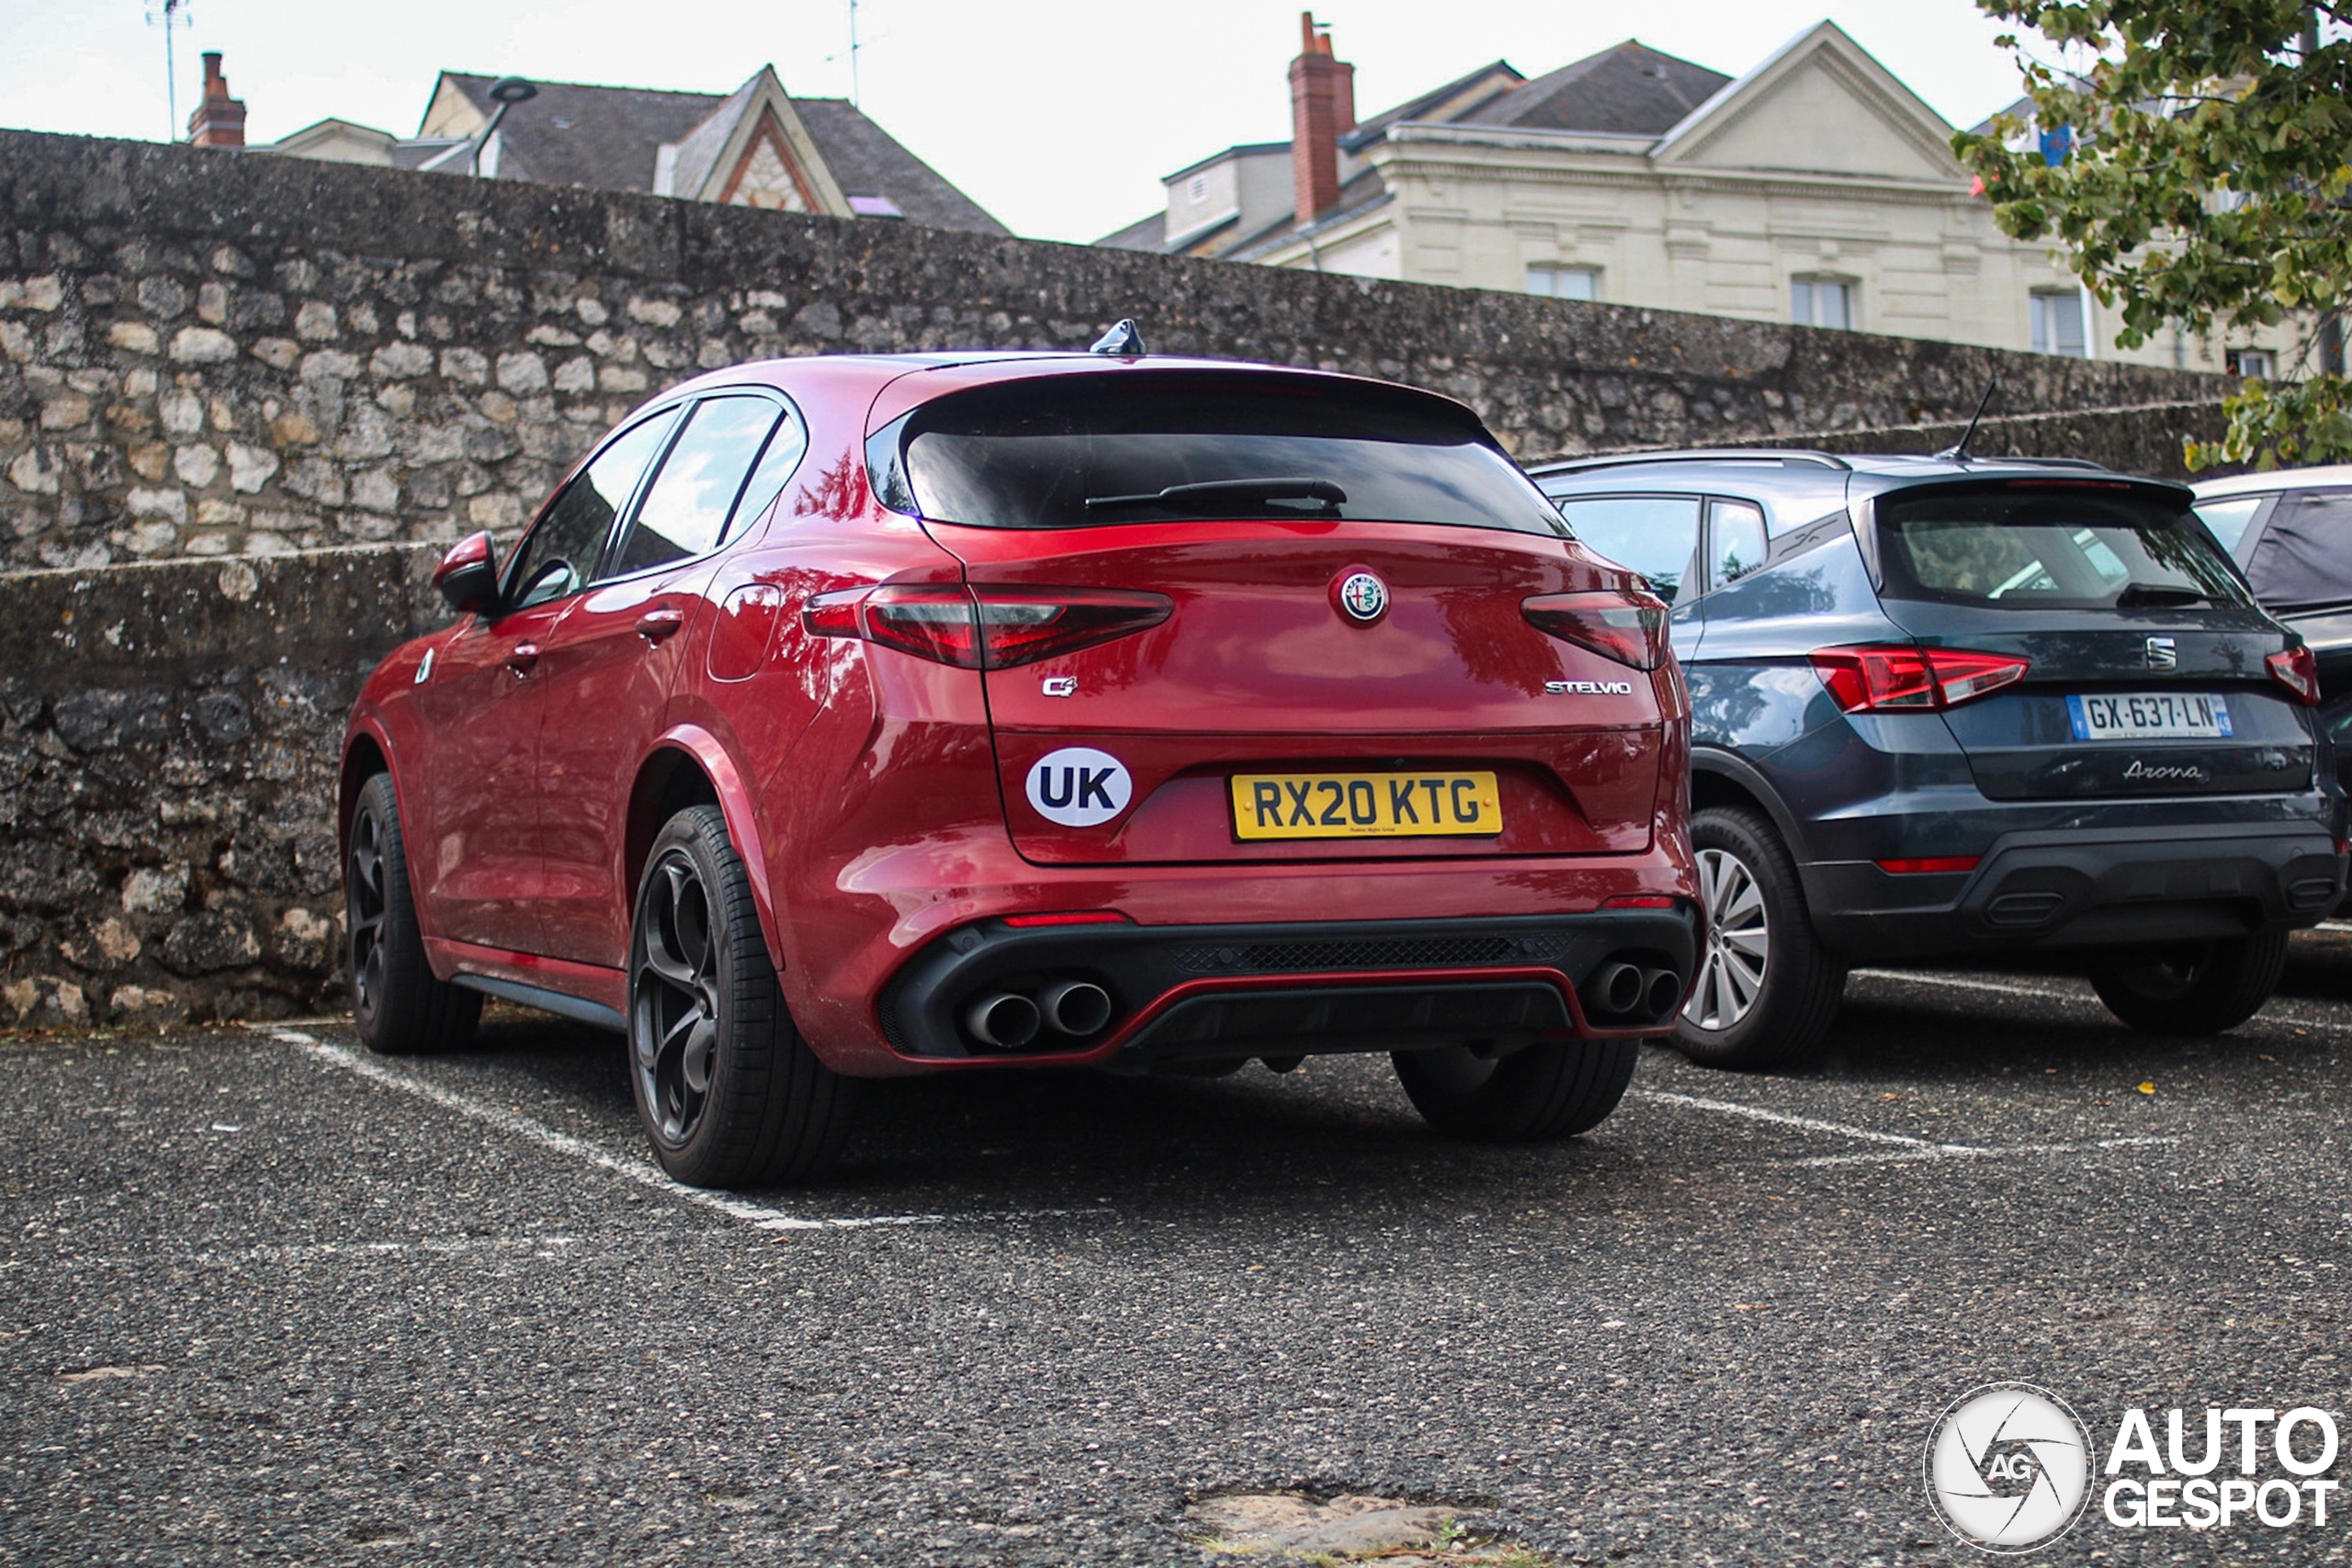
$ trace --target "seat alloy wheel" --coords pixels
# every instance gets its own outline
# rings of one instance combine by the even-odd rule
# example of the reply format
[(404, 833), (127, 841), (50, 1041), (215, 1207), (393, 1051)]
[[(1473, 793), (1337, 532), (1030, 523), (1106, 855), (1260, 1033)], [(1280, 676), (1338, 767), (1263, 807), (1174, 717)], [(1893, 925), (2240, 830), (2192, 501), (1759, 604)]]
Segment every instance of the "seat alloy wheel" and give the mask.
[(1677, 1021), (1672, 1043), (1697, 1065), (1747, 1069), (1800, 1060), (1816, 1049), (1834, 1019), (1846, 978), (1843, 963), (1824, 950), (1812, 927), (1795, 863), (1773, 825), (1761, 812), (1743, 807), (1717, 806), (1694, 812), (1690, 832), (1708, 930), (1692, 994)]
[(634, 1096), (659, 1163), (677, 1180), (706, 1187), (761, 1187), (809, 1179), (837, 1158), (848, 1126), (855, 1085), (827, 1069), (798, 1034), (785, 1005), (747, 874), (718, 806), (696, 806), (675, 814), (656, 836), (639, 884), (628, 966), (630, 1066)]
[(1756, 1005), (1765, 983), (1771, 935), (1767, 906), (1754, 872), (1734, 853), (1722, 848), (1707, 848), (1697, 852), (1701, 890), (1707, 919), (1707, 941), (1697, 982), (1682, 1015), (1694, 1027), (1713, 1031), (1727, 1030), (1745, 1020)]

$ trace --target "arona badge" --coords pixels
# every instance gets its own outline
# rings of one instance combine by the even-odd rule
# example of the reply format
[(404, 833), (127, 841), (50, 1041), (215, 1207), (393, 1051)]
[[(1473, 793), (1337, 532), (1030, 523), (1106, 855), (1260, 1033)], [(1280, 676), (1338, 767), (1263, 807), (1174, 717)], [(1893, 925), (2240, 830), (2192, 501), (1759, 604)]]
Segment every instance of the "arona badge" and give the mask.
[(1386, 585), (1379, 577), (1369, 571), (1358, 570), (1345, 575), (1336, 585), (1334, 595), (1340, 609), (1358, 623), (1370, 624), (1381, 618), (1388, 606), (1389, 593)]

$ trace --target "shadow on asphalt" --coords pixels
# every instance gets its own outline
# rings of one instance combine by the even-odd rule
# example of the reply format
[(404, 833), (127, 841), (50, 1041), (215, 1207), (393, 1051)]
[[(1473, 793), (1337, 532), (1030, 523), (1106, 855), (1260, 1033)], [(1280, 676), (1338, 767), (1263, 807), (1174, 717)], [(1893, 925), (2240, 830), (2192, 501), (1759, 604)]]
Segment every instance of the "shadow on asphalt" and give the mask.
[[(1231, 1078), (1125, 1077), (1082, 1070), (973, 1073), (868, 1082), (839, 1179), (825, 1185), (875, 1197), (878, 1188), (1034, 1201), (1043, 1194), (1091, 1201), (1176, 1187), (1223, 1201), (1256, 1193), (1288, 1194), (1306, 1187), (1360, 1191), (1442, 1182), (1457, 1202), (1466, 1185), (1516, 1186), (1532, 1157), (1552, 1173), (1634, 1167), (1627, 1149), (1589, 1138), (1540, 1146), (1486, 1146), (1452, 1142), (1430, 1134), (1401, 1093), (1385, 1055), (1314, 1058), (1295, 1073), (1276, 1076), (1253, 1064)], [(635, 1140), (636, 1120), (620, 1038), (514, 1008), (490, 1012), (469, 1059), (532, 1082), (607, 1119)]]

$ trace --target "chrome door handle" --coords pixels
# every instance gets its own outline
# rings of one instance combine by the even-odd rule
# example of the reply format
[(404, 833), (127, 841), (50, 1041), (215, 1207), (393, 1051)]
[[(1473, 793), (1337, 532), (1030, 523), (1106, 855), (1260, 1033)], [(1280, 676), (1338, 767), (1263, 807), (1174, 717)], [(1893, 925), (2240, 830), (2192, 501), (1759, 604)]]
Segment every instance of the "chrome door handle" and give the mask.
[(683, 612), (673, 607), (663, 607), (649, 611), (640, 617), (637, 626), (638, 632), (650, 645), (657, 645), (684, 627), (685, 618)]
[(536, 643), (523, 642), (516, 645), (509, 653), (505, 660), (506, 666), (519, 676), (527, 675), (535, 668), (540, 658), (541, 649)]

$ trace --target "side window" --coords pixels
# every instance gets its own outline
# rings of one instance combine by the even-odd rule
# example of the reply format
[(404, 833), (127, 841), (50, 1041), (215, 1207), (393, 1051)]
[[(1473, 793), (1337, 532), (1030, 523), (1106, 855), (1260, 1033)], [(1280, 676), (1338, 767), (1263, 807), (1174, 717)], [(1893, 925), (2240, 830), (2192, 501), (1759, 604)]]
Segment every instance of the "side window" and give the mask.
[(735, 527), (749, 526), (765, 512), (792, 476), (807, 449), (808, 437), (798, 419), (788, 411), (775, 431), (750, 478), (737, 504)]
[(1710, 503), (1710, 588), (1725, 586), (1760, 567), (1767, 558), (1766, 523), (1761, 509), (1751, 502), (1716, 500)]
[(612, 442), (563, 490), (525, 540), (508, 582), (511, 608), (526, 608), (576, 592), (591, 581), (615, 521), (672, 425), (674, 411), (666, 411), (632, 427)]
[(2247, 558), (2246, 532), (2256, 514), (2271, 497), (2267, 495), (2247, 495), (2197, 502), (2193, 509), (2220, 544), (2243, 564)]
[(1559, 510), (1579, 541), (1597, 553), (1644, 576), (1660, 597), (1672, 604), (1686, 587), (1694, 595), (1701, 591), (1698, 583), (1689, 581), (1698, 546), (1701, 502), (1696, 497), (1654, 496), (1575, 497), (1559, 502)]
[(778, 406), (763, 398), (740, 396), (709, 398), (695, 405), (685, 427), (662, 461), (632, 522), (613, 572), (623, 575), (704, 554), (717, 546), (723, 535), (747, 472), (777, 420)]

